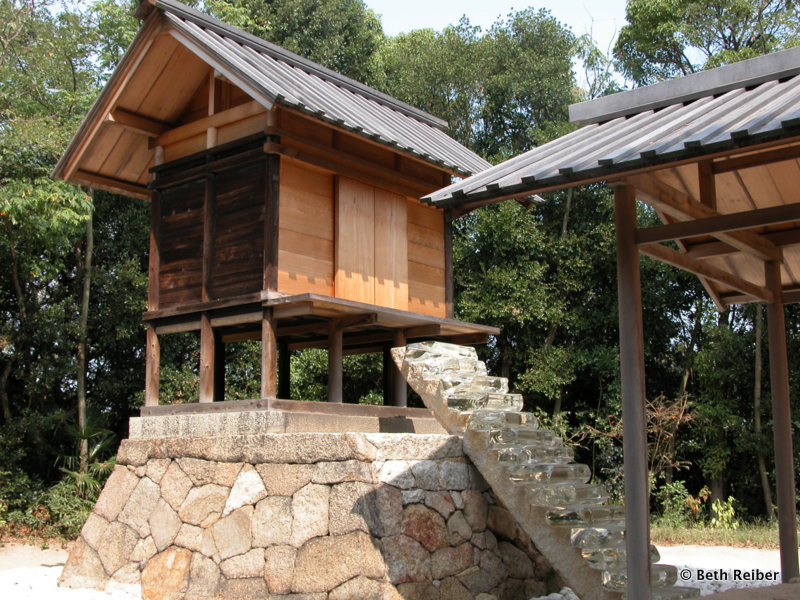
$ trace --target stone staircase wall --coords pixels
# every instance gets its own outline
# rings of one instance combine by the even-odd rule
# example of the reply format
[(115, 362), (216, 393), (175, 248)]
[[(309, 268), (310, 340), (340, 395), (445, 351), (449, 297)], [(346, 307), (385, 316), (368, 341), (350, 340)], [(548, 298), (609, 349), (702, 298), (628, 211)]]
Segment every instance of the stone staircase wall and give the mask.
[(465, 455), (460, 438), (448, 435), (335, 433), (296, 433), (183, 438), (132, 439), (121, 442), (117, 465), (72, 550), (59, 582), (61, 586), (103, 589), (140, 585), (145, 600), (228, 598), (294, 598), (298, 600), (390, 599), (459, 600), (521, 600), (557, 589), (561, 583), (548, 562), (534, 548), (510, 513), (498, 503), (483, 479)]

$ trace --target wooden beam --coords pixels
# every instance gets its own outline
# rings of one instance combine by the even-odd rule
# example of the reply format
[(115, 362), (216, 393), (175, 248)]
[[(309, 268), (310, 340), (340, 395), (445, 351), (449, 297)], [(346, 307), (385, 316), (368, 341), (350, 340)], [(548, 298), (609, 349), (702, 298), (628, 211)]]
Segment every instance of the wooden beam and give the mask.
[(792, 222), (800, 220), (800, 202), (754, 210), (701, 218), (637, 230), (636, 235), (637, 244), (647, 244), (707, 235), (712, 235)]
[(631, 186), (618, 186), (614, 188), (615, 204), (621, 383), (622, 389), (624, 485), (626, 521), (626, 563), (628, 576), (627, 591), (629, 597), (644, 600), (650, 599), (650, 566), (649, 491), (647, 457), (648, 453), (645, 413), (645, 378), (640, 266), (634, 235), (636, 228), (636, 191)]
[(441, 332), (441, 326), (437, 324), (431, 325), (424, 325), (406, 328), (405, 331), (406, 340), (418, 338), (439, 336)]
[(152, 196), (151, 209), (149, 249), (148, 280), (148, 311), (158, 310), (159, 306), (160, 286), (160, 238), (161, 216), (161, 199), (159, 191), (154, 191)]
[(157, 406), (159, 402), (160, 362), (160, 343), (154, 327), (148, 324), (146, 338), (146, 371), (145, 394), (145, 406)]
[(446, 317), (452, 319), (454, 315), (454, 283), (453, 279), (454, 275), (453, 266), (453, 235), (452, 228), (453, 214), (451, 209), (444, 210), (444, 247), (445, 269), (445, 297)]
[[(686, 194), (650, 176), (639, 175), (626, 178), (627, 182), (637, 189), (637, 197), (658, 210), (682, 220), (700, 219), (720, 216), (717, 212), (696, 201)], [(714, 237), (763, 260), (782, 260), (780, 249), (770, 242), (757, 234), (747, 231), (735, 231), (726, 233), (713, 233)]]
[(262, 341), (261, 360), (261, 398), (276, 398), (277, 362), (277, 339), (275, 333), (275, 321), (273, 309), (270, 307), (263, 308), (262, 318), (261, 337)]
[(712, 161), (708, 160), (702, 160), (697, 163), (698, 169), (698, 178), (700, 194), (700, 202), (704, 205), (714, 210), (717, 208), (716, 186), (715, 177), (712, 168)]
[(130, 131), (150, 137), (156, 137), (162, 134), (170, 128), (170, 124), (120, 108), (116, 108), (108, 113), (106, 120), (122, 127)]
[[(277, 154), (319, 167), (330, 172), (356, 179), (369, 184), (384, 188), (391, 182), (393, 190), (404, 195), (416, 198), (420, 197), (431, 191), (431, 186), (421, 187), (414, 185), (410, 185), (404, 177), (397, 178), (398, 172), (375, 165), (367, 161), (330, 153), (324, 156), (313, 152), (303, 150), (289, 145), (267, 142), (264, 146), (264, 152)], [(362, 161), (366, 165), (360, 165)]]
[(216, 217), (215, 212), (216, 179), (214, 173), (208, 173), (205, 178), (205, 193), (203, 211), (202, 265), (201, 282), (201, 302), (209, 302), (214, 298), (213, 285), (213, 269), (215, 254), (215, 229)]
[[(705, 258), (735, 254), (741, 251), (740, 250), (724, 242), (718, 241), (704, 242), (688, 246), (687, 254), (695, 258)], [(791, 229), (762, 233), (761, 236), (780, 248), (785, 248), (800, 245), (800, 228), (793, 228)]]
[(265, 108), (254, 100), (247, 103), (214, 114), (164, 132), (151, 142), (151, 147), (156, 145), (167, 146), (198, 135), (205, 134), (209, 128), (213, 127), (217, 128), (237, 122), (258, 114), (267, 112)]
[(286, 342), (282, 342), (278, 344), (278, 398), (287, 399), (291, 399), (291, 353)]
[(215, 402), (220, 402), (224, 401), (225, 391), (225, 355), (226, 345), (219, 333), (215, 331), (214, 336), (214, 388), (213, 397)]
[(639, 251), (643, 254), (657, 259), (694, 274), (738, 290), (748, 295), (767, 301), (772, 301), (773, 295), (772, 291), (764, 287), (752, 283), (721, 269), (659, 244), (639, 245)]
[(280, 156), (272, 154), (265, 157), (266, 183), (264, 193), (264, 224), (263, 271), (262, 290), (278, 290), (279, 227), (280, 165)]
[[(440, 169), (443, 173), (443, 184), (431, 183), (436, 190), (450, 185), (452, 176), (465, 177), (465, 173), (460, 173), (445, 165), (426, 160), (419, 156), (397, 147), (392, 147), (385, 143), (364, 135), (358, 135), (351, 130), (326, 121), (325, 125), (333, 131), (335, 143), (335, 138), (342, 134), (374, 146), (385, 149), (389, 148), (399, 155), (406, 159), (426, 166)], [(284, 105), (279, 105), (279, 110), (298, 115), (305, 119), (312, 118), (312, 116), (297, 109)]]
[(713, 173), (723, 173), (775, 163), (792, 160), (800, 158), (800, 145), (793, 145), (736, 157), (723, 159), (713, 162), (712, 167)]
[(150, 190), (145, 186), (111, 177), (79, 169), (67, 180), (73, 183), (83, 184), (93, 188), (100, 189), (114, 193), (146, 200), (149, 201), (151, 198)]
[(781, 298), (781, 265), (777, 262), (767, 262), (765, 269), (765, 283), (773, 292), (775, 300), (767, 304), (769, 351), (773, 423), (773, 432), (776, 474), (776, 492), (778, 508), (779, 539), (782, 583), (788, 583), (793, 579), (800, 577), (800, 566), (798, 562), (797, 511), (796, 504), (792, 433), (792, 417), (790, 401), (788, 360), (786, 345), (786, 333), (784, 307)]
[(381, 174), (387, 181), (394, 181), (416, 189), (423, 190), (427, 193), (436, 188), (437, 184), (427, 180), (418, 178), (394, 169), (383, 167), (371, 161), (363, 159), (333, 147), (300, 137), (283, 129), (275, 127), (267, 127), (265, 132), (269, 135), (279, 136), (283, 143), (290, 147), (296, 147), (301, 150), (306, 150), (322, 157), (333, 157), (343, 164), (348, 165), (352, 168)]
[(207, 313), (201, 314), (200, 345), (199, 388), (199, 403), (213, 402), (214, 398), (215, 381), (215, 342), (213, 329)]
[[(393, 377), (393, 382), (390, 397), (391, 405), (404, 407), (407, 406), (407, 382), (399, 369), (395, 366)], [(401, 328), (394, 331), (393, 343), (393, 347), (401, 347), (406, 345), (406, 337), (405, 333)]]
[(328, 352), (328, 401), (335, 403), (343, 403), (343, 343), (343, 332), (337, 325), (335, 321), (331, 321), (329, 325)]

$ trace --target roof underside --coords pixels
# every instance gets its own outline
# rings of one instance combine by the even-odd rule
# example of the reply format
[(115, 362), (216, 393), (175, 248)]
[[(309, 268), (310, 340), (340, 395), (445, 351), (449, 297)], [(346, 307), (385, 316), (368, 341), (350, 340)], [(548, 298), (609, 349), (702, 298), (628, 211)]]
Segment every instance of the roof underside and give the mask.
[[(781, 260), (784, 301), (800, 300), (800, 206), (797, 195), (800, 178), (800, 48), (780, 54), (780, 77), (752, 85), (753, 79), (764, 75), (758, 69), (776, 71), (776, 64), (763, 57), (751, 65), (740, 63), (693, 78), (695, 84), (715, 83), (714, 93), (704, 95), (695, 90), (690, 99), (659, 106), (658, 95), (668, 98), (679, 87), (673, 81), (653, 86), (654, 90), (628, 92), (632, 97), (602, 101), (602, 107), (582, 107), (581, 113), (601, 120), (423, 198), (438, 207), (451, 207), (460, 214), (486, 203), (599, 181), (634, 186), (638, 199), (654, 207), (666, 226), (636, 233), (640, 251), (700, 275), (718, 305), (772, 298), (765, 286), (765, 260)], [(729, 78), (731, 66), (749, 79), (739, 86), (734, 79), (720, 89), (718, 82)], [(634, 106), (641, 101), (652, 106), (630, 115), (613, 117), (613, 112)], [(677, 242), (683, 256), (660, 244), (670, 239)], [(603, 109), (610, 109), (608, 120), (602, 120)], [(793, 59), (794, 71), (787, 67), (787, 59)]]
[(174, 0), (156, 0), (157, 8), (144, 23), (128, 51), (73, 139), (55, 170), (54, 176), (84, 183), (108, 181), (120, 191), (129, 187), (132, 195), (139, 195), (150, 180), (154, 142), (158, 136), (190, 121), (194, 102), (206, 92), (210, 70), (240, 90), (266, 112), (276, 104), (296, 110), (336, 127), (457, 174), (466, 175), (484, 170), (489, 164), (444, 133), (445, 122), (372, 89), (209, 17)]

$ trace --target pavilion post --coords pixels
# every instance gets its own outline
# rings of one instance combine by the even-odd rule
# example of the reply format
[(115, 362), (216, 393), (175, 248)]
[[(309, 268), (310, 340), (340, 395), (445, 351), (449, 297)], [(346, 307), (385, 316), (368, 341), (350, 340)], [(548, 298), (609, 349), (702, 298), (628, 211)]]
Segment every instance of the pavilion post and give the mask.
[(146, 336), (146, 372), (145, 395), (145, 406), (158, 406), (160, 374), (160, 342), (154, 327), (148, 324)]
[(283, 342), (278, 345), (278, 393), (278, 397), (284, 399), (291, 399), (291, 394), (290, 390), (291, 386), (290, 380), (291, 374), (291, 354), (287, 343)]
[(343, 403), (343, 331), (336, 320), (331, 320), (329, 328), (328, 361), (328, 401), (335, 403)]
[(635, 242), (636, 218), (636, 193), (633, 187), (626, 185), (615, 186), (615, 201), (620, 351), (622, 396), (624, 470), (626, 522), (627, 596), (639, 600), (650, 600), (650, 568), (649, 493), (645, 407), (645, 375), (640, 273), (638, 250)]
[(216, 348), (214, 332), (209, 317), (206, 313), (201, 313), (200, 346), (199, 390), (199, 403), (209, 403), (214, 401), (215, 377), (215, 352)]
[[(393, 382), (391, 398), (391, 405), (403, 407), (407, 406), (407, 382), (398, 368), (394, 365), (392, 380)], [(394, 330), (393, 343), (393, 347), (401, 347), (406, 345), (406, 340), (405, 331), (401, 328)]]
[(787, 583), (791, 580), (799, 577), (795, 487), (792, 441), (792, 427), (789, 388), (784, 309), (781, 291), (781, 263), (777, 261), (766, 261), (765, 284), (774, 294), (774, 301), (767, 304), (769, 347), (776, 475), (776, 485), (778, 508), (779, 536), (782, 582)]
[(269, 307), (263, 309), (262, 315), (261, 326), (262, 349), (261, 352), (261, 398), (266, 399), (274, 399), (276, 395), (277, 365), (277, 343), (275, 331), (275, 325), (273, 313), (273, 309)]

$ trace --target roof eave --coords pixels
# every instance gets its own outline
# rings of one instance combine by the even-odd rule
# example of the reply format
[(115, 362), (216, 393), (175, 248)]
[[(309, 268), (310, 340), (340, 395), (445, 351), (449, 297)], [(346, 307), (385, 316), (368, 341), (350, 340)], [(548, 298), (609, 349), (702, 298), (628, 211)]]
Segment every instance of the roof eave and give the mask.
[(121, 92), (125, 81), (136, 67), (139, 61), (163, 27), (163, 20), (159, 11), (153, 11), (143, 23), (106, 84), (101, 91), (84, 118), (53, 169), (50, 177), (68, 181), (76, 169), (85, 148), (94, 136)]

